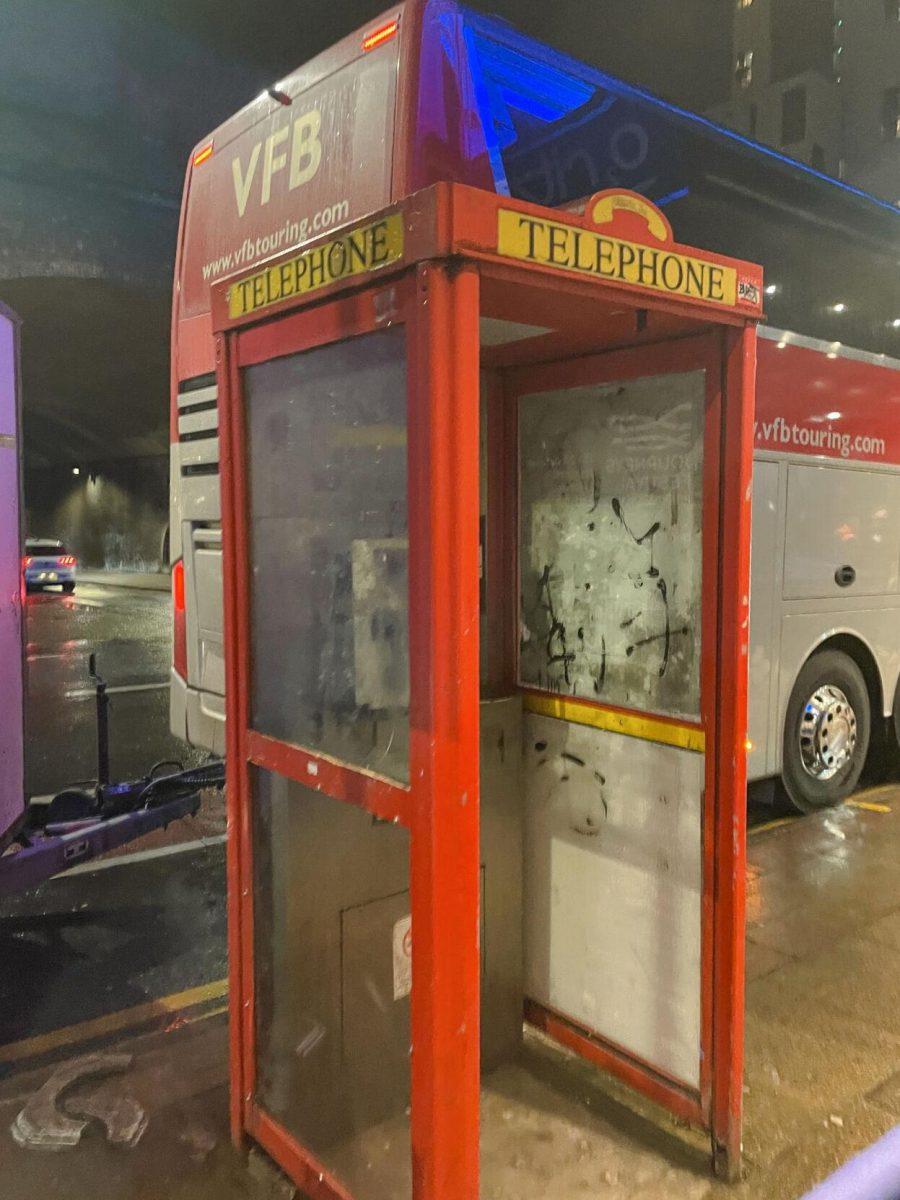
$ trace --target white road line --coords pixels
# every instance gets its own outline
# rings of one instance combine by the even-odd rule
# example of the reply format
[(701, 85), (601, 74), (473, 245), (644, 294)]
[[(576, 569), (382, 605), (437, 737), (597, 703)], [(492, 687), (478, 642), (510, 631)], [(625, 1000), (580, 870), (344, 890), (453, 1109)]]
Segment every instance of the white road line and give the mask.
[(211, 847), (225, 843), (228, 835), (221, 834), (152, 849), (123, 854), (113, 858), (82, 864), (60, 874), (64, 876), (69, 876), (94, 873), (99, 871), (133, 864), (138, 862)]
[[(169, 680), (139, 684), (108, 686), (106, 690), (107, 695), (126, 694), (159, 690), (170, 687)], [(96, 692), (94, 688), (69, 689), (65, 694), (65, 699), (80, 700), (95, 698)]]
[(73, 652), (49, 652), (51, 653), (29, 654), (27, 657), (28, 662), (30, 663), (42, 660), (69, 658), (73, 657)]

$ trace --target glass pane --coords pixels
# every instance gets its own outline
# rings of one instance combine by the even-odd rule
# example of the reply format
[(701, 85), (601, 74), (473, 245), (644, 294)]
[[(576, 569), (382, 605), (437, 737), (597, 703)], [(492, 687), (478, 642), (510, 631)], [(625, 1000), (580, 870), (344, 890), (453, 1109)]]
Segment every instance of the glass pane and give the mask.
[(252, 667), (251, 724), (258, 731), (320, 752), (408, 783), (408, 713), (409, 705), (406, 462), (406, 355), (403, 331), (396, 329), (363, 336), (247, 368), (244, 381), (249, 455)]
[(411, 933), (409, 894), (409, 838), (406, 829), (268, 772), (254, 769), (254, 901), (257, 1062), (257, 1100), (265, 1110), (361, 1200), (402, 1200), (411, 1195), (409, 1104)]
[(690, 717), (699, 716), (700, 683), (702, 464), (705, 373), (697, 371), (524, 396), (520, 403), (521, 518), (520, 535), (520, 677), (524, 685), (616, 705)]

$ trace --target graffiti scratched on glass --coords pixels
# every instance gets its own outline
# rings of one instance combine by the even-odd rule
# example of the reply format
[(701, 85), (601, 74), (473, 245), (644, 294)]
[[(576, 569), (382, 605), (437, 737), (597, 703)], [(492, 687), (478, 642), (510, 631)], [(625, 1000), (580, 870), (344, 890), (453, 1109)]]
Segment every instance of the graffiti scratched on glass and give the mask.
[(521, 509), (521, 590), (520, 673), (524, 685), (592, 700), (680, 716), (698, 716), (701, 583), (702, 444), (705, 375), (698, 371), (525, 396), (520, 399)]

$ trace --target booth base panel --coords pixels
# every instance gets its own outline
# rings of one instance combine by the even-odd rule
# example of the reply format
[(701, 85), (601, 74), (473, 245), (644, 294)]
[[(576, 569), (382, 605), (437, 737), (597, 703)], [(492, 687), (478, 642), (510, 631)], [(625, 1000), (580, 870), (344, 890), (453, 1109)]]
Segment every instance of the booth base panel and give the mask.
[(702, 802), (705, 755), (562, 719), (527, 712), (523, 721), (525, 809), (524, 907), (525, 995), (597, 1035), (694, 1091), (700, 1087), (701, 995)]

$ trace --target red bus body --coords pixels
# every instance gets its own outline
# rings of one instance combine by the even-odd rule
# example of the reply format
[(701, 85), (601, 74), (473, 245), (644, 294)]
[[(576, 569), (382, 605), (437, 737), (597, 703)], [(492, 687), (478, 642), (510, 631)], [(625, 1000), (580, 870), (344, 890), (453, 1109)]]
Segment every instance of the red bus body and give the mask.
[[(698, 125), (690, 137), (730, 141), (754, 161), (751, 169), (787, 173), (790, 186), (816, 188), (827, 203), (890, 219), (871, 201), (763, 147), (740, 147), (738, 138), (536, 45), (501, 23), (473, 16), (449, 0), (411, 1), (393, 8), (276, 84), (197, 145), (188, 165), (177, 255), (172, 328), (172, 559), (180, 561), (172, 681), (172, 728), (190, 741), (224, 753), (224, 670), (222, 649), (220, 527), (213, 345), (209, 313), (209, 290), (215, 282), (443, 179), (519, 195), (524, 181), (548, 200), (560, 180), (582, 169), (585, 146), (569, 144), (578, 122), (555, 144), (534, 134), (535, 121), (555, 130), (561, 111), (580, 113), (592, 77), (619, 88), (617, 105), (595, 121), (596, 162), (586, 161), (584, 191), (570, 183), (567, 196), (618, 183), (658, 194), (668, 167), (656, 120)], [(771, 298), (773, 328), (761, 330), (755, 450), (771, 467), (757, 474), (757, 512), (778, 513), (765, 553), (782, 554), (795, 528), (821, 507), (818, 490), (847, 492), (846, 526), (853, 546), (881, 545), (884, 564), (900, 550), (878, 523), (897, 529), (900, 515), (893, 473), (900, 465), (897, 413), (900, 402), (900, 290), (895, 275), (879, 301), (885, 354), (855, 349), (843, 330), (841, 287), (808, 300), (823, 313), (816, 330), (834, 329), (834, 339), (802, 337), (777, 296)], [(775, 777), (782, 771), (785, 729), (795, 680), (812, 653), (842, 638), (870, 682), (872, 736), (892, 714), (900, 673), (900, 579), (882, 564), (855, 567), (859, 577), (848, 592), (834, 582), (847, 540), (842, 533), (808, 551), (814, 563), (809, 579), (755, 578), (750, 731), (750, 778)], [(526, 128), (535, 147), (517, 179), (509, 175), (509, 145)], [(702, 234), (680, 224), (684, 188), (667, 196), (676, 233), (704, 245)], [(765, 263), (770, 280), (779, 275), (755, 244), (709, 247)], [(814, 478), (795, 469), (806, 462), (842, 469), (842, 474)], [(878, 614), (856, 619), (860, 595), (877, 600)], [(655, 136), (658, 148), (636, 165), (639, 149)], [(862, 471), (878, 473), (878, 488), (860, 484)], [(867, 287), (860, 257), (857, 290)], [(869, 512), (887, 513), (873, 525)]]

